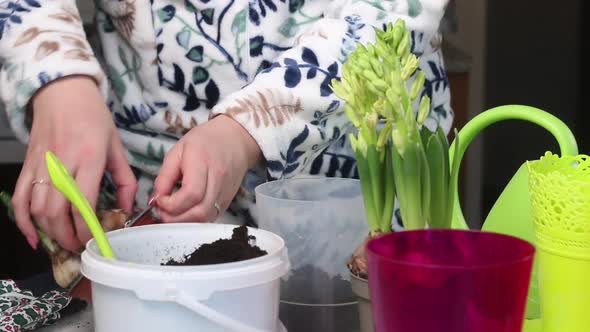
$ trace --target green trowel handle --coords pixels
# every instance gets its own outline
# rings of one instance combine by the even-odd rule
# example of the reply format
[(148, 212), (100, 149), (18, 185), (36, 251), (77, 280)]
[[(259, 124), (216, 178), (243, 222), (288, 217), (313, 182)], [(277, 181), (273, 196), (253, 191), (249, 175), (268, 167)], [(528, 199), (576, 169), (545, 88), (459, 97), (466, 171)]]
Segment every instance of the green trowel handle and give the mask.
[[(452, 164), (454, 153), (458, 153), (458, 162), (460, 163), (467, 148), (477, 134), (489, 126), (497, 122), (505, 120), (522, 120), (534, 123), (548, 130), (556, 139), (560, 148), (561, 155), (578, 155), (578, 147), (574, 136), (570, 129), (559, 119), (551, 114), (537, 108), (521, 105), (506, 105), (490, 109), (481, 113), (468, 122), (459, 132), (459, 143), (457, 147), (454, 141), (450, 148), (450, 154), (449, 158)], [(468, 227), (461, 209), (458, 192), (458, 184), (454, 182), (455, 196), (453, 212), (452, 227), (458, 229), (467, 229)]]

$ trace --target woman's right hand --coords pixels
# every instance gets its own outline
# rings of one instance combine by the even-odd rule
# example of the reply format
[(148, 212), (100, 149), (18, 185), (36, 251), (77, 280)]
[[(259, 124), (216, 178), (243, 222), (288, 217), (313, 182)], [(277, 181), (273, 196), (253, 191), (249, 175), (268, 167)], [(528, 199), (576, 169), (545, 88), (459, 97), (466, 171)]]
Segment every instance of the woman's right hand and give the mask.
[(33, 224), (32, 219), (50, 237), (55, 240), (65, 249), (76, 252), (92, 236), (77, 209), (73, 208), (64, 196), (54, 188), (50, 181), (45, 162), (45, 153), (49, 150), (55, 153), (69, 170), (94, 209), (96, 206), (101, 180), (106, 169), (112, 173), (113, 179), (118, 188), (117, 197), (119, 206), (130, 213), (137, 188), (137, 182), (128, 164), (122, 144), (110, 113), (95, 83), (91, 78), (83, 76), (73, 76), (56, 80), (40, 90), (32, 100), (33, 120), (26, 157), (18, 179), (12, 201), (17, 225), (31, 246), (36, 248), (39, 239)]

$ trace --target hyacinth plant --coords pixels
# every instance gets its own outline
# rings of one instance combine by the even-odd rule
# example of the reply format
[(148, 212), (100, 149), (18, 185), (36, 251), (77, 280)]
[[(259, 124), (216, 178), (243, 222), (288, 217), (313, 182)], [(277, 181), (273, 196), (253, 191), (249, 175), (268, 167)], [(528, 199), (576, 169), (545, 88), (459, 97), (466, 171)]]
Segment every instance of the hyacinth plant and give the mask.
[[(356, 157), (370, 233), (367, 241), (374, 236), (392, 231), (392, 222), (395, 200), (397, 196), (404, 229), (439, 228), (448, 228), (451, 224), (453, 202), (458, 166), (455, 160), (451, 171), (449, 160), (449, 143), (443, 130), (439, 127), (433, 132), (423, 125), (430, 112), (430, 98), (425, 94), (420, 95), (425, 82), (425, 74), (418, 68), (419, 60), (410, 50), (410, 35), (403, 20), (398, 20), (393, 24), (389, 24), (384, 30), (376, 29), (376, 42), (365, 45), (359, 44), (343, 66), (340, 80), (335, 79), (331, 82), (334, 93), (346, 102), (344, 111), (357, 130), (349, 136)], [(366, 278), (365, 242), (352, 256), (349, 267), (355, 275)]]

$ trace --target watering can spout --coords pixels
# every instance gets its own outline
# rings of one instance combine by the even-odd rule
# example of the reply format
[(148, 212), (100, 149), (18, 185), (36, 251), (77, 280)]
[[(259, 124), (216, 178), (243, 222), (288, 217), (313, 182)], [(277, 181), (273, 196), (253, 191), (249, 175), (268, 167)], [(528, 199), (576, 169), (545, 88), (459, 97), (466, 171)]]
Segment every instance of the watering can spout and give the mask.
[[(578, 147), (574, 136), (569, 128), (558, 118), (537, 108), (520, 105), (507, 105), (494, 108), (481, 113), (475, 117), (464, 126), (458, 134), (459, 140), (451, 144), (449, 160), (453, 162), (455, 153), (459, 154), (456, 162), (460, 163), (467, 147), (477, 134), (487, 127), (497, 122), (505, 120), (522, 120), (534, 123), (548, 130), (555, 138), (559, 144), (560, 151), (562, 156), (578, 154)], [(525, 161), (506, 186), (489, 213), (482, 226), (482, 230), (515, 236), (528, 241), (534, 243), (534, 235), (532, 213), (530, 203), (530, 195), (528, 185), (528, 169)], [(528, 296), (526, 318), (531, 319), (538, 318), (540, 314), (538, 296), (537, 267), (535, 262)], [(455, 189), (452, 216), (452, 227), (458, 229), (467, 229), (468, 225), (465, 220), (460, 204), (457, 183), (453, 183)]]

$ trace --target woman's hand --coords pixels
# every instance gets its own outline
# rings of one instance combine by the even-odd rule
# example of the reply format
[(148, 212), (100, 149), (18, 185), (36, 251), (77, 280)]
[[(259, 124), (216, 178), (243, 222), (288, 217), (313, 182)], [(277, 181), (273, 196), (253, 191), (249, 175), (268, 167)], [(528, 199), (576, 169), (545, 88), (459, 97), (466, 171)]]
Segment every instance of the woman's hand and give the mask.
[[(72, 207), (65, 197), (52, 186), (46, 167), (45, 153), (49, 150), (55, 153), (63, 162), (74, 177), (80, 188), (95, 209), (102, 178), (106, 167), (111, 172), (118, 187), (118, 200), (121, 208), (131, 211), (137, 187), (137, 182), (127, 162), (122, 144), (110, 113), (106, 106), (94, 81), (87, 77), (77, 76), (64, 78), (51, 83), (38, 92), (33, 99), (33, 122), (26, 157), (12, 198), (17, 225), (32, 247), (36, 247), (38, 239), (31, 216), (46, 234), (57, 241), (63, 248), (77, 252), (83, 243), (90, 239), (91, 235), (78, 210)], [(74, 218), (72, 222), (70, 215), (70, 210)]]
[[(240, 186), (242, 180), (248, 169), (256, 164), (261, 157), (261, 152), (256, 142), (240, 124), (225, 115), (220, 115), (205, 123), (192, 129), (167, 153), (158, 177), (155, 182), (154, 192), (162, 221), (167, 222), (195, 222), (212, 221), (224, 210), (228, 207)], [(172, 193), (175, 186), (180, 179), (182, 184), (179, 190)]]

